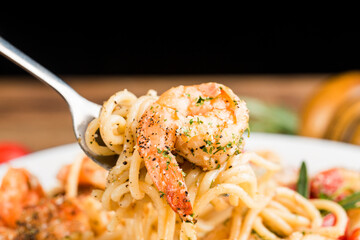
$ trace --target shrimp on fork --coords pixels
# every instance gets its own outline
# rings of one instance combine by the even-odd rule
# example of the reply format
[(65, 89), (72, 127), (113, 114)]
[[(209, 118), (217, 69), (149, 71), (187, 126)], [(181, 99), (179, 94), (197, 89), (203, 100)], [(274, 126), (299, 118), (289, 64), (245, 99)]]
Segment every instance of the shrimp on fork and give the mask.
[(200, 85), (175, 87), (163, 93), (155, 103), (146, 110), (141, 119), (137, 131), (137, 147), (140, 155), (144, 160), (149, 175), (162, 196), (166, 196), (167, 201), (173, 210), (178, 213), (184, 221), (194, 222), (192, 209), (184, 179), (183, 173), (176, 160), (176, 153), (204, 170), (218, 169), (232, 155), (241, 153), (244, 145), (242, 136), (244, 131), (248, 128), (248, 110), (244, 101), (240, 100), (228, 87), (215, 83), (206, 83)]

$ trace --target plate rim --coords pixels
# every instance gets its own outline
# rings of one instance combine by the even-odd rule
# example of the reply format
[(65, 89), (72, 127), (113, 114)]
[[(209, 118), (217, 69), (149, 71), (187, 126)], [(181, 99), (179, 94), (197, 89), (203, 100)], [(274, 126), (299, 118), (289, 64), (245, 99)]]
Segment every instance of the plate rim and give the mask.
[[(246, 139), (245, 150), (249, 150), (253, 151), (260, 150), (272, 150), (279, 155), (284, 170), (298, 167), (301, 161), (305, 161), (309, 167), (308, 171), (310, 175), (314, 174), (320, 171), (334, 167), (342, 167), (360, 171), (360, 146), (351, 144), (333, 141), (293, 135), (252, 132), (250, 138)], [(34, 152), (29, 154), (12, 160), (4, 164), (0, 164), (0, 184), (9, 167), (24, 168), (37, 177), (44, 188), (49, 190), (58, 185), (56, 176), (61, 167), (72, 162), (78, 154), (83, 153), (78, 144), (75, 142), (49, 148)], [(322, 150), (316, 150), (320, 147), (323, 149), (329, 149), (325, 155)], [(349, 161), (343, 161), (339, 160), (344, 156), (350, 159)], [(51, 162), (51, 159), (54, 154), (60, 155), (54, 157), (55, 162)], [(355, 163), (359, 157), (359, 164)], [(297, 150), (297, 154), (292, 152)], [(39, 168), (37, 164), (42, 164)], [(355, 154), (355, 158), (351, 157)], [(343, 154), (344, 150), (347, 153)]]
[[(328, 145), (339, 146), (350, 149), (360, 152), (360, 146), (349, 143), (341, 142), (332, 140), (315, 138), (311, 137), (295, 135), (282, 134), (276, 133), (251, 132), (249, 139), (246, 135), (245, 149), (246, 147), (246, 142), (250, 140), (251, 142), (251, 136), (254, 135), (258, 137), (264, 137), (266, 138), (273, 137), (281, 139), (289, 138), (302, 141), (311, 142), (318, 144), (324, 144)], [(20, 157), (13, 159), (6, 163), (0, 164), (0, 168), (15, 162), (22, 161), (27, 158), (31, 158), (38, 155), (43, 155), (53, 151), (60, 150), (68, 148), (70, 149), (78, 147), (80, 151), (79, 143), (73, 142), (74, 143), (69, 143), (56, 146), (36, 151)]]

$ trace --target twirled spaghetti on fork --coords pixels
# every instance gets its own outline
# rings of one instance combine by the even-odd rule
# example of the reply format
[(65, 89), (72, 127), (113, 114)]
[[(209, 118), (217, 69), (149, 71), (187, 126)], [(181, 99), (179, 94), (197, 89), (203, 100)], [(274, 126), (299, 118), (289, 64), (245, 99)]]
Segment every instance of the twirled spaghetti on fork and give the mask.
[[(170, 89), (159, 97), (152, 90), (146, 95), (139, 98), (125, 90), (117, 93), (104, 103), (100, 116), (89, 125), (86, 135), (87, 144), (93, 152), (102, 155), (120, 154), (116, 165), (109, 173), (105, 190), (94, 191), (94, 195), (100, 199), (104, 208), (116, 212), (109, 229), (123, 231), (123, 239), (249, 239), (259, 237), (266, 239), (288, 238), (293, 239), (332, 239), (344, 234), (347, 219), (345, 211), (337, 204), (328, 200), (317, 200), (309, 201), (294, 191), (280, 186), (272, 177), (280, 168), (278, 164), (252, 152), (243, 152), (244, 143), (243, 134), (248, 127), (248, 111), (244, 101), (240, 100), (228, 87), (213, 82), (194, 86), (181, 86)], [(320, 209), (334, 213), (338, 219), (335, 226), (322, 228), (322, 219)], [(95, 140), (99, 132), (105, 145), (101, 145)], [(253, 166), (262, 169), (261, 174), (255, 174)]]

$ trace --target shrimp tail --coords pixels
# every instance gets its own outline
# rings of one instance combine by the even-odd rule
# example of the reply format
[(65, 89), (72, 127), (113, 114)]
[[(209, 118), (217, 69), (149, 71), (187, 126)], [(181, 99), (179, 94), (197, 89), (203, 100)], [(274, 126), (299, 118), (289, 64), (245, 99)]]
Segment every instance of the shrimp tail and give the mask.
[[(147, 110), (140, 120), (137, 132), (138, 137), (137, 141), (139, 154), (144, 160), (148, 172), (153, 182), (157, 188), (161, 197), (166, 197), (168, 203), (173, 210), (178, 213), (182, 220), (189, 222), (194, 222), (193, 216), (193, 212), (184, 178), (183, 173), (177, 162), (175, 157), (172, 153), (176, 136), (176, 126), (173, 121), (176, 116), (175, 111), (164, 111), (160, 105), (155, 104), (152, 109)], [(158, 141), (163, 136), (165, 136), (164, 141)]]
[[(166, 197), (168, 203), (173, 210), (178, 213), (181, 218), (185, 221), (189, 222), (193, 222), (192, 213), (192, 207), (190, 201), (182, 172), (175, 159), (175, 157), (168, 154), (168, 157), (165, 157), (159, 154), (155, 154), (151, 160), (145, 160), (145, 165), (154, 183), (159, 191), (160, 197)], [(165, 171), (168, 174), (164, 174)], [(153, 161), (154, 157), (156, 160)]]

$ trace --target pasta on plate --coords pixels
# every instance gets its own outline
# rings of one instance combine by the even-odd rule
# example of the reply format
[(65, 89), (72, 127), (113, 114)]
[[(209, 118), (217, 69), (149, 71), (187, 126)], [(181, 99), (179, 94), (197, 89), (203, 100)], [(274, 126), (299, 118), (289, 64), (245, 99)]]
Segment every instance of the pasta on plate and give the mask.
[[(115, 211), (116, 215), (111, 225), (111, 229), (121, 228), (129, 234), (128, 239), (151, 239), (217, 239), (221, 238), (238, 239), (246, 239), (256, 236), (260, 236), (266, 239), (276, 239), (280, 237), (287, 237), (293, 239), (315, 236), (326, 238), (335, 238), (344, 234), (347, 218), (345, 211), (335, 203), (328, 200), (308, 200), (294, 191), (279, 185), (271, 177), (280, 169), (280, 165), (255, 153), (243, 151), (243, 142), (242, 134), (246, 128), (248, 119), (247, 110), (242, 101), (235, 96), (229, 88), (219, 84), (210, 83), (194, 86), (172, 88), (159, 97), (152, 90), (145, 96), (138, 98), (126, 90), (116, 93), (104, 105), (100, 116), (90, 124), (87, 137), (88, 145), (96, 154), (119, 154), (119, 159), (116, 166), (109, 173), (106, 190), (95, 192), (105, 209)], [(147, 160), (148, 155), (141, 153), (141, 144), (146, 137), (141, 136), (144, 123), (150, 130), (152, 135), (162, 132), (162, 140), (166, 142), (166, 136), (169, 132), (160, 131), (171, 126), (165, 122), (175, 122), (175, 137), (170, 137), (175, 144), (166, 148), (166, 155), (160, 160), (166, 163), (158, 175), (151, 173), (150, 168), (161, 164), (149, 165), (146, 161), (158, 161), (159, 156), (153, 155)], [(171, 158), (175, 158), (179, 168), (183, 171), (184, 179), (173, 177), (175, 183), (186, 187), (185, 195), (188, 195), (193, 210), (190, 217), (186, 216), (186, 206), (182, 209), (173, 209), (170, 199), (165, 197), (172, 191), (165, 191), (153, 180), (160, 175), (170, 174), (168, 168), (172, 163)], [(319, 210), (333, 212), (338, 220), (335, 226), (322, 228), (322, 217)], [(151, 137), (149, 145), (157, 145), (158, 153), (164, 155), (160, 140)], [(95, 139), (98, 129), (105, 144), (101, 147)], [(200, 160), (194, 162), (192, 157), (209, 160), (208, 166)], [(217, 164), (223, 156), (215, 155), (219, 152), (226, 154), (226, 160)], [(253, 166), (263, 169), (261, 174), (255, 174)], [(223, 110), (232, 112), (222, 119)], [(219, 137), (223, 135), (232, 136), (223, 141)], [(205, 157), (197, 153), (201, 148), (205, 153)], [(189, 151), (179, 150), (185, 146)], [(144, 117), (151, 118), (146, 123)], [(153, 120), (157, 128), (150, 124)]]
[[(104, 155), (119, 155), (117, 164), (107, 173), (85, 157), (79, 157), (73, 164), (62, 169), (58, 176), (63, 186), (46, 197), (37, 183), (22, 191), (34, 193), (35, 201), (28, 203), (20, 198), (18, 206), (19, 211), (41, 203), (46, 207), (57, 206), (52, 214), (60, 216), (65, 230), (57, 234), (65, 239), (208, 239), (337, 239), (341, 237), (351, 239), (360, 227), (359, 215), (356, 206), (346, 210), (342, 201), (349, 202), (360, 188), (356, 182), (360, 182), (360, 173), (338, 168), (329, 174), (325, 171), (312, 178), (311, 184), (302, 183), (310, 189), (310, 199), (295, 188), (299, 174), (297, 170), (283, 169), (278, 156), (270, 151), (254, 152), (244, 151), (244, 132), (248, 130), (248, 112), (245, 102), (241, 100), (226, 86), (213, 82), (199, 85), (174, 87), (159, 96), (152, 90), (138, 98), (127, 90), (116, 93), (105, 102), (99, 117), (89, 124), (86, 134), (86, 143), (93, 153)], [(21, 212), (10, 220), (6, 211), (0, 211), (0, 232), (10, 232), (9, 238), (21, 235), (19, 222), (24, 232), (31, 225), (34, 239), (46, 239), (42, 232), (53, 231), (51, 222), (43, 229), (29, 221), (29, 215)], [(5, 176), (0, 191), (0, 203), (6, 205), (8, 200)], [(78, 209), (71, 218), (62, 215), (66, 208)], [(23, 182), (35, 182), (29, 173), (20, 173), (25, 175)], [(287, 179), (285, 172), (293, 172)], [(94, 188), (90, 196), (90, 190), (82, 186)], [(36, 207), (42, 209), (34, 212), (42, 213), (44, 208)], [(74, 219), (77, 224), (68, 224)], [(102, 142), (98, 140), (100, 134)]]

